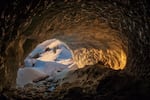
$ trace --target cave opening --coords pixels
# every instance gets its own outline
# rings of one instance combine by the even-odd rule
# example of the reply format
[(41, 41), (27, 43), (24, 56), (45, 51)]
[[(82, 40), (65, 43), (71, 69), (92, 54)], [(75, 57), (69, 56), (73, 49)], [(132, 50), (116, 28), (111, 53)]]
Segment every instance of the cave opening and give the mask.
[[(50, 80), (51, 79), (58, 78), (56, 77), (60, 75), (59, 74), (63, 75), (64, 74), (68, 74), (66, 73), (73, 70), (77, 70), (79, 68), (83, 68), (87, 65), (94, 65), (100, 62), (101, 62), (101, 64), (108, 68), (110, 68), (116, 70), (122, 70), (125, 68), (126, 60), (126, 55), (123, 50), (117, 50), (120, 49), (120, 48), (113, 46), (113, 43), (108, 44), (106, 43), (111, 40), (106, 40), (99, 46), (101, 48), (93, 48), (95, 47), (85, 48), (81, 47), (74, 50), (71, 50), (68, 45), (61, 41), (57, 39), (48, 39), (50, 40), (45, 40), (45, 41), (39, 44), (32, 50), (25, 59), (24, 62), (24, 64), (18, 69), (16, 83), (17, 83), (17, 87), (22, 87), (26, 85), (27, 84), (40, 81), (41, 80), (46, 79), (48, 76)], [(77, 42), (81, 43), (84, 41), (79, 41)], [(88, 46), (91, 46), (93, 44), (88, 44)], [(61, 76), (64, 77), (68, 77), (66, 76)], [(97, 45), (101, 43), (98, 43)], [(81, 45), (84, 46), (86, 45)]]
[[(15, 99), (25, 98), (26, 99), (52, 99), (75, 98), (79, 96), (81, 98), (96, 99), (118, 99), (123, 98), (127, 99), (134, 98), (139, 99), (140, 96), (149, 97), (149, 78), (150, 66), (149, 62), (150, 56), (150, 42), (149, 29), (150, 23), (149, 19), (150, 12), (148, 2), (147, 0), (139, 0), (135, 1), (127, 0), (96, 0), (92, 1), (80, 0), (67, 0), (61, 1), (57, 0), (29, 1), (16, 0), (3, 6), (1, 14), (1, 29), (0, 40), (1, 46), (0, 53), (1, 51), (0, 60), (0, 100), (2, 96)], [(37, 59), (42, 61), (46, 64), (53, 60), (52, 58), (48, 60), (46, 56), (50, 57), (53, 54), (57, 54), (59, 50), (59, 47), (53, 48), (45, 48), (43, 53), (29, 57), (30, 53), (35, 50), (37, 46), (41, 44), (45, 41), (50, 41), (55, 39), (65, 44), (66, 49), (62, 50), (69, 50), (69, 53), (65, 54), (66, 62), (62, 61), (62, 56), (57, 57), (60, 59), (54, 59), (60, 64), (70, 65), (74, 63), (78, 69), (74, 70), (61, 72), (58, 67), (57, 73), (62, 73), (54, 80), (47, 80), (47, 74), (39, 72), (40, 73), (39, 80), (33, 80), (37, 83), (34, 87), (32, 84), (28, 84), (22, 89), (13, 88), (16, 84), (17, 71), (21, 69), (20, 66), (24, 65), (27, 69), (27, 73), (37, 73), (38, 70), (33, 70), (31, 69), (38, 65), (35, 63)], [(37, 62), (43, 66), (41, 62)], [(49, 73), (50, 70), (45, 70)], [(33, 60), (34, 63), (29, 62)], [(68, 77), (63, 78), (64, 75)], [(38, 94), (40, 95), (33, 95)]]

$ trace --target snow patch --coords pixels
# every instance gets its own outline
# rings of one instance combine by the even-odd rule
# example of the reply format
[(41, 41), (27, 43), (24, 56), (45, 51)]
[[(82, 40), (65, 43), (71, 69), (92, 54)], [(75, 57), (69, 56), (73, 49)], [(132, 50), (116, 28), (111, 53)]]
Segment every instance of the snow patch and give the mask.
[(17, 75), (17, 79), (16, 80), (17, 84), (19, 87), (23, 87), (25, 85), (29, 83), (31, 83), (35, 80), (41, 77), (46, 77), (48, 74), (50, 78), (51, 78), (59, 76), (60, 77), (61, 75), (61, 78), (66, 75), (66, 74), (69, 70), (73, 70), (77, 68), (77, 67), (74, 63), (72, 58), (73, 56), (72, 52), (68, 46), (63, 42), (59, 41), (61, 40), (54, 39), (50, 39), (43, 42), (36, 46), (36, 48), (25, 58), (24, 63), (25, 68), (19, 68)]

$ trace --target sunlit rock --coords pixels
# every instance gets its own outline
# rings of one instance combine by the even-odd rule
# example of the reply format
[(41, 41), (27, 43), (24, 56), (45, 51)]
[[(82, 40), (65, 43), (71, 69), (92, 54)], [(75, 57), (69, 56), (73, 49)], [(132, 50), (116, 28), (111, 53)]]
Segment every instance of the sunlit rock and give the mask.
[(93, 65), (99, 62), (101, 62), (108, 67), (116, 70), (123, 69), (125, 68), (126, 62), (126, 58), (127, 60), (125, 52), (123, 50), (119, 50), (112, 48), (109, 49), (105, 51), (106, 50), (98, 49), (93, 49), (95, 48), (91, 49), (81, 48), (82, 49), (78, 49), (74, 51), (74, 60), (76, 64), (77, 64), (79, 68), (82, 68), (87, 65)]

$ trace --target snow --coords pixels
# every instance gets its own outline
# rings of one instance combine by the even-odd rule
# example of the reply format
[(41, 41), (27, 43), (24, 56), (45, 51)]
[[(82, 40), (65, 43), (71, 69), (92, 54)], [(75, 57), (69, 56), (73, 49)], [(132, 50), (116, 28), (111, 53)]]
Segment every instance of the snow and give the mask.
[(27, 84), (30, 83), (34, 82), (32, 81), (41, 77), (46, 77), (47, 75), (47, 74), (35, 68), (19, 68), (17, 75), (17, 83), (18, 87), (22, 87)]
[(22, 87), (27, 84), (29, 83), (33, 83), (33, 80), (35, 80), (41, 77), (46, 77), (47, 75), (51, 78), (57, 77), (57, 76), (61, 77), (65, 76), (68, 71), (70, 70), (74, 70), (78, 67), (74, 64), (72, 57), (73, 56), (72, 52), (67, 45), (59, 40), (55, 39), (51, 39), (43, 42), (36, 46), (36, 48), (25, 58), (24, 63), (25, 68), (19, 68), (17, 75), (17, 80), (16, 78), (17, 86)]

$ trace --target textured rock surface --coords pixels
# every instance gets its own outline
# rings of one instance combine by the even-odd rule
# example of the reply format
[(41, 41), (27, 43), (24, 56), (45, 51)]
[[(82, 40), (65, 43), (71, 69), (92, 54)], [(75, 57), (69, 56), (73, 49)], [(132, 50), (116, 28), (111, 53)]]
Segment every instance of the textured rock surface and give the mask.
[(107, 67), (111, 68), (115, 70), (124, 69), (126, 65), (126, 55), (124, 51), (118, 48), (117, 47), (115, 51), (115, 48), (111, 47), (113, 48), (109, 47), (111, 48), (104, 48), (108, 50), (104, 50), (100, 48), (98, 49), (93, 49), (83, 48), (75, 50), (74, 51), (74, 59), (75, 63), (80, 67), (78, 68), (82, 68), (86, 66), (84, 65), (93, 65), (99, 62), (100, 61)]
[[(55, 0), (57, 1), (50, 1), (46, 0), (38, 1), (25, 1), (23, 0), (17, 1), (18, 0), (10, 2), (5, 1), (4, 5), (2, 6), (0, 20), (1, 18), (0, 27), (1, 25), (0, 44), (0, 91), (5, 91), (10, 86), (15, 83), (16, 73), (19, 66), (21, 66), (24, 59), (33, 48), (39, 43), (45, 40), (52, 38), (57, 38), (65, 42), (74, 50), (83, 48), (87, 48), (89, 51), (91, 48), (98, 49), (103, 49), (104, 51), (110, 49), (114, 49), (114, 51), (118, 51), (123, 50), (127, 58), (126, 65), (124, 71), (136, 76), (140, 76), (144, 79), (149, 79), (150, 65), (149, 61), (150, 57), (150, 37), (149, 33), (150, 29), (150, 9), (148, 0), (113, 0), (87, 1), (83, 0), (71, 1), (67, 0), (63, 1)], [(139, 91), (143, 92), (138, 94), (145, 94), (147, 97), (148, 90), (144, 91), (143, 89), (147, 89), (144, 86), (148, 88), (147, 85), (147, 80), (144, 85), (143, 81), (140, 85)], [(116, 98), (123, 98), (118, 96), (115, 97), (114, 92), (108, 94), (110, 95), (102, 96), (106, 99), (113, 96)], [(136, 82), (128, 85), (129, 89), (134, 91), (136, 87)], [(125, 92), (121, 95), (127, 95), (127, 92), (124, 87), (123, 91)], [(101, 96), (94, 97), (103, 99)], [(103, 87), (110, 87), (107, 84)], [(77, 91), (81, 91), (81, 89), (77, 88)], [(135, 86), (135, 88), (132, 88), (132, 85)], [(117, 89), (118, 93), (122, 90), (118, 90)], [(75, 95), (81, 95), (81, 93)], [(110, 79), (111, 84), (113, 83)], [(66, 99), (68, 96), (66, 94)]]
[[(103, 65), (99, 64), (97, 64), (93, 66), (87, 66), (82, 69), (79, 69), (75, 71), (69, 73), (68, 77), (60, 81), (45, 80), (40, 82), (35, 85), (29, 84), (24, 87), (26, 88), (19, 88), (17, 89), (13, 88), (6, 92), (5, 91), (1, 97), (1, 98), (4, 97), (8, 99), (26, 99), (30, 100), (43, 99), (50, 100), (48, 99), (55, 100), (77, 100), (75, 99), (84, 100), (90, 99), (95, 100), (100, 99), (104, 100), (108, 99), (115, 100), (124, 100), (129, 99), (127, 100), (136, 99), (146, 99), (150, 98), (149, 93), (150, 91), (149, 86), (150, 81), (142, 79), (140, 79), (134, 76), (129, 75), (126, 73), (122, 71), (115, 71), (111, 69), (107, 68)], [(57, 88), (52, 91), (51, 91), (53, 87)]]

